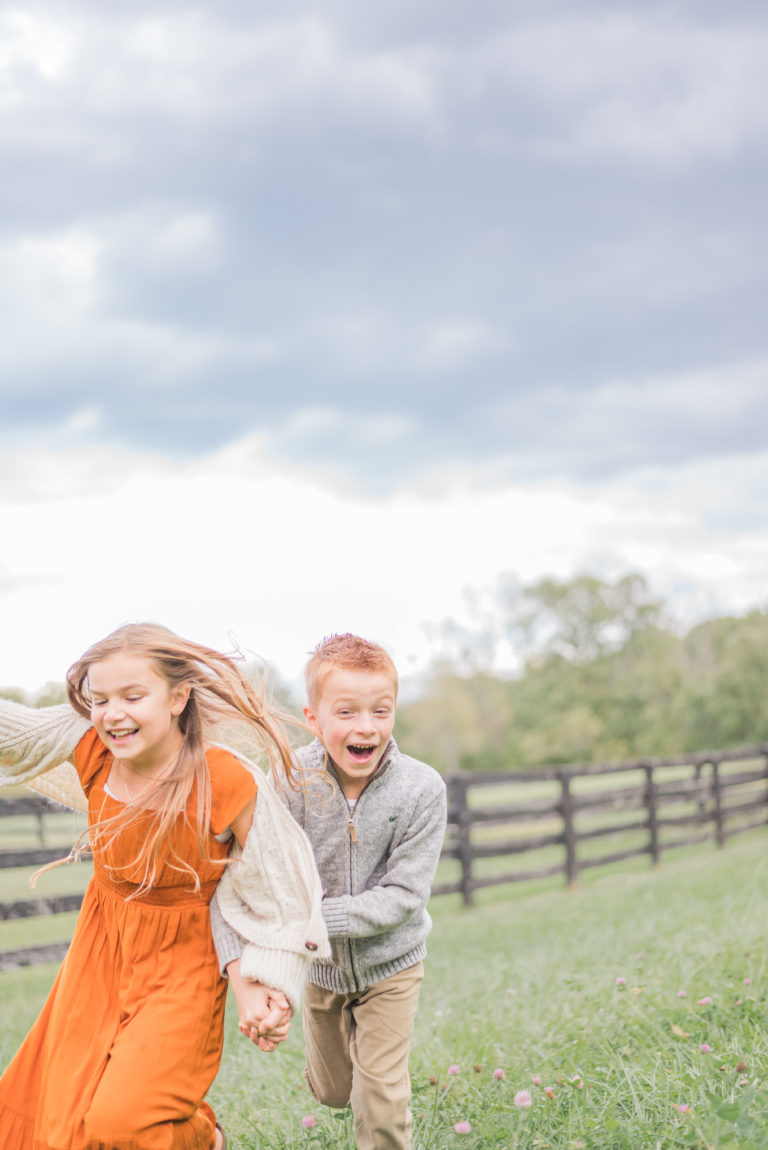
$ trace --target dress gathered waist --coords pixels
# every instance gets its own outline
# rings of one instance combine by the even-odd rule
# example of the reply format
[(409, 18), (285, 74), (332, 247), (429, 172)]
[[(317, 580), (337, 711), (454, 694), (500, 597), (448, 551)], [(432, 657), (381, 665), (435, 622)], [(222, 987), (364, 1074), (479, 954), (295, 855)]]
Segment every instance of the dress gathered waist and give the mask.
[(210, 902), (219, 880), (202, 881), (198, 890), (190, 888), (186, 890), (178, 886), (156, 886), (138, 893), (139, 885), (119, 878), (110, 874), (105, 868), (97, 867), (94, 872), (94, 880), (97, 886), (103, 890), (135, 904), (161, 907), (165, 906), (180, 909), (191, 907), (207, 906)]

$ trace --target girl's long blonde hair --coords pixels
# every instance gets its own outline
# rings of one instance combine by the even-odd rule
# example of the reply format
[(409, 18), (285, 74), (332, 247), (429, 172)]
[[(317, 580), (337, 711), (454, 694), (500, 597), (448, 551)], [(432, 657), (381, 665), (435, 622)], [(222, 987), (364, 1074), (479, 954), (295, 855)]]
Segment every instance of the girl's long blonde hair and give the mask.
[(152, 888), (160, 861), (190, 875), (197, 890), (200, 882), (196, 870), (173, 848), (172, 831), (181, 812), (185, 812), (192, 790), (196, 789), (196, 826), (202, 857), (210, 859), (206, 844), (211, 808), (211, 784), (204, 750), (222, 723), (242, 722), (268, 757), (271, 770), (294, 785), (294, 770), (289, 742), (282, 723), (296, 721), (268, 704), (264, 694), (239, 669), (233, 656), (182, 638), (163, 626), (150, 623), (124, 625), (88, 649), (67, 671), (67, 693), (70, 704), (79, 714), (90, 719), (92, 710), (87, 677), (92, 666), (113, 655), (127, 653), (147, 658), (172, 689), (180, 687), (189, 689), (188, 701), (177, 722), (184, 741), (181, 750), (163, 776), (153, 781), (128, 808), (90, 827), (92, 848), (109, 846), (125, 826), (151, 813), (151, 827), (142, 851), (143, 877), (136, 894)]

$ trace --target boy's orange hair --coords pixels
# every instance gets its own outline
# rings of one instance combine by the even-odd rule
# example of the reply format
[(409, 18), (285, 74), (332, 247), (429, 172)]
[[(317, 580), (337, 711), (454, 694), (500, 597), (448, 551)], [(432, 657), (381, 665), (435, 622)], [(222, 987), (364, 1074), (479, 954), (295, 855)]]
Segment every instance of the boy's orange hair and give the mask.
[(392, 676), (396, 696), (398, 687), (398, 677), (396, 668), (391, 658), (384, 648), (361, 637), (350, 633), (328, 635), (315, 647), (305, 669), (307, 699), (310, 707), (314, 709), (318, 702), (325, 680), (334, 669), (341, 668), (349, 670), (380, 671)]

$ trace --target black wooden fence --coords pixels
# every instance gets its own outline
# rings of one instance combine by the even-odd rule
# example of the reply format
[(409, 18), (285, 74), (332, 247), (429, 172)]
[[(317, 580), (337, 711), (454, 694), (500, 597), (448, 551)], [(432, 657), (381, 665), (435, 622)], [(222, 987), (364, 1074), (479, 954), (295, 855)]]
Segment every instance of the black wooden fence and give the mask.
[[(472, 905), (476, 890), (491, 886), (562, 876), (567, 885), (575, 885), (584, 870), (615, 865), (644, 856), (657, 865), (664, 853), (709, 842), (724, 846), (728, 838), (764, 826), (768, 821), (768, 743), (753, 747), (617, 763), (543, 767), (526, 771), (454, 774), (446, 779), (449, 795), (448, 829), (433, 896), (459, 892), (465, 904)], [(46, 845), (46, 821), (58, 808), (40, 797), (30, 796), (0, 801), (0, 818), (34, 814), (39, 844), (21, 849), (0, 849), (0, 868), (42, 865), (66, 855), (66, 848)], [(82, 898), (79, 894), (0, 902), (0, 921), (77, 910)], [(60, 959), (68, 948), (65, 942), (0, 953), (0, 970)], [(527, 864), (511, 869), (509, 860), (523, 858)]]
[[(768, 743), (757, 746), (690, 755), (610, 763), (544, 767), (511, 773), (463, 773), (448, 777), (449, 801), (448, 834), (441, 859), (457, 861), (459, 874), (455, 881), (439, 882), (433, 887), (433, 895), (460, 892), (466, 905), (472, 905), (475, 891), (483, 887), (562, 875), (567, 884), (576, 885), (583, 870), (614, 865), (645, 855), (656, 865), (663, 853), (711, 841), (722, 847), (729, 838), (768, 823)], [(529, 865), (510, 870), (507, 860), (525, 855)]]

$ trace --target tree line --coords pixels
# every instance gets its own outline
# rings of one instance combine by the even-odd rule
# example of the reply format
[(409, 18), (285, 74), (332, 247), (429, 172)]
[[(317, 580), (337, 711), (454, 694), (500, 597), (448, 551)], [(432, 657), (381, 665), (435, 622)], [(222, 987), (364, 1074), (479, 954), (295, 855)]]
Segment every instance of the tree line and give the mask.
[[(662, 600), (653, 595), (641, 574), (630, 574), (612, 583), (584, 574), (567, 581), (544, 579), (523, 588), (511, 577), (501, 580), (490, 600), (477, 609), (477, 627), (463, 629), (450, 622), (442, 626), (443, 655), (433, 669), (420, 696), (399, 709), (397, 737), (409, 752), (446, 770), (491, 770), (569, 762), (600, 762), (752, 744), (768, 740), (768, 610), (753, 610), (741, 616), (717, 616), (683, 630), (669, 616)], [(513, 675), (493, 671), (500, 647), (518, 652), (519, 668)]]
[[(490, 594), (474, 597), (474, 624), (465, 627), (448, 620), (431, 629), (436, 658), (416, 693), (399, 705), (396, 734), (403, 749), (444, 771), (510, 769), (556, 763), (599, 762), (721, 748), (768, 741), (768, 610), (753, 610), (739, 616), (715, 616), (684, 630), (668, 613), (663, 600), (653, 595), (644, 577), (633, 572), (611, 583), (586, 573), (564, 581), (548, 578), (523, 587), (512, 575), (502, 577)], [(41, 707), (65, 700), (63, 684), (50, 683), (36, 693), (5, 687), (1, 695)], [(278, 683), (274, 692), (281, 707), (299, 717), (302, 704)], [(498, 672), (500, 656), (513, 657), (518, 665), (513, 673)]]

